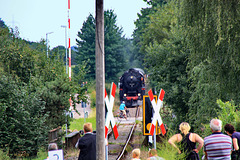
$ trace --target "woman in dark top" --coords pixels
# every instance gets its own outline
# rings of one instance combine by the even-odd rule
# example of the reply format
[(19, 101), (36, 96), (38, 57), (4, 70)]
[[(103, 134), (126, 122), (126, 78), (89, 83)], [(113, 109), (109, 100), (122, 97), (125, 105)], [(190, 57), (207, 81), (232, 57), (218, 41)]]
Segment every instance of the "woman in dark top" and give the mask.
[(233, 160), (240, 160), (240, 154), (239, 150), (240, 142), (240, 132), (236, 132), (234, 126), (230, 124), (226, 124), (224, 127), (225, 131), (228, 135), (232, 137), (233, 145), (234, 150), (232, 151), (231, 158)]
[[(181, 133), (176, 134), (171, 137), (168, 142), (177, 149), (179, 154), (184, 152), (186, 155), (186, 160), (199, 160), (199, 158), (198, 154), (199, 150), (203, 147), (203, 140), (199, 135), (195, 133), (191, 133), (189, 132), (190, 128), (190, 125), (186, 122), (182, 122), (179, 126), (179, 131), (180, 129)], [(178, 148), (175, 144), (175, 142), (180, 143), (181, 143), (181, 149)], [(199, 143), (198, 147), (196, 149), (196, 143)]]

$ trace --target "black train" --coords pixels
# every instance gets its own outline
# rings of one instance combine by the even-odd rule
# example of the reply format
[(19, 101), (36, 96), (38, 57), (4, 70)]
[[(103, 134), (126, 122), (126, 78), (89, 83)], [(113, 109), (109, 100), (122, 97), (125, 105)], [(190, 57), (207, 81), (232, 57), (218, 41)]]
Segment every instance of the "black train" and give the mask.
[(142, 105), (143, 96), (145, 93), (145, 87), (144, 76), (144, 72), (142, 69), (136, 68), (132, 68), (127, 71), (125, 71), (123, 75), (120, 78), (120, 88), (119, 92), (120, 98), (120, 102), (125, 101), (125, 103), (126, 107), (131, 108), (133, 108), (137, 106)]

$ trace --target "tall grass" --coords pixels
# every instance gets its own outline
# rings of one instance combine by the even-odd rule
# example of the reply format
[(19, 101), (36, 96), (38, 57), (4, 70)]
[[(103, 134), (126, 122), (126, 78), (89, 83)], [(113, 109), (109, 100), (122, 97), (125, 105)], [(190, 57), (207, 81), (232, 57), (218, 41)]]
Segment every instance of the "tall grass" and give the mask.
[(69, 129), (73, 131), (74, 130), (79, 130), (77, 131), (82, 130), (83, 130), (83, 127), (84, 123), (89, 122), (92, 123), (93, 130), (96, 130), (96, 108), (92, 108), (90, 114), (88, 118), (85, 118), (85, 122), (84, 122), (84, 118), (74, 119), (72, 121), (70, 124), (70, 125)]

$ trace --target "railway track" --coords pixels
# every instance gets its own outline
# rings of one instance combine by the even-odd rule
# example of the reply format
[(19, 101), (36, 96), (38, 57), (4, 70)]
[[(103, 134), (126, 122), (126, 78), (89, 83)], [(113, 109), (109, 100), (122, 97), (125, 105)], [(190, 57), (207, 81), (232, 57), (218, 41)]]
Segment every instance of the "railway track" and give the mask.
[(114, 139), (114, 136), (112, 136), (112, 131), (109, 132), (108, 137), (108, 160), (123, 160), (127, 152), (126, 150), (128, 145), (132, 145), (130, 144), (129, 144), (133, 136), (133, 134), (135, 130), (138, 126), (136, 122), (136, 118), (139, 116), (140, 108), (138, 108), (137, 107), (136, 112), (134, 117), (128, 117), (128, 121), (123, 118), (119, 121), (117, 123), (118, 130), (119, 136), (117, 140)]
[[(136, 121), (137, 120), (142, 121), (141, 117), (138, 116), (141, 115), (141, 108), (137, 108), (139, 109), (137, 110), (133, 108), (131, 109), (129, 109), (131, 114), (132, 115), (136, 115), (132, 117), (128, 117), (128, 121), (123, 118), (115, 118), (116, 123), (118, 130), (119, 136), (117, 140), (115, 140), (113, 134), (112, 130), (109, 130), (108, 135), (108, 141), (109, 145), (108, 146), (108, 150), (106, 150), (106, 154), (108, 154), (108, 160), (114, 160), (118, 159), (119, 160), (130, 159), (131, 153), (130, 155), (130, 150), (128, 154), (127, 153), (126, 149), (130, 148), (128, 146), (128, 144), (132, 148), (136, 147), (140, 148), (141, 144), (136, 144), (139, 142), (132, 142), (132, 139), (134, 131), (139, 130), (136, 132), (142, 132), (142, 130), (141, 125), (137, 124)], [(66, 158), (64, 159), (71, 160), (77, 160), (78, 158), (78, 154), (75, 156), (74, 156)]]

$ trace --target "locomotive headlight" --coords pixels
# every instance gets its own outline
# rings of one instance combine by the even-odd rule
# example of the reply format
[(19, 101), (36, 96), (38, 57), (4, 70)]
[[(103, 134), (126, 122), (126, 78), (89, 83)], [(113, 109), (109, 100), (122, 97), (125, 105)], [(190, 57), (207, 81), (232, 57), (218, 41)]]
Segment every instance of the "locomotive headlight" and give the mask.
[(139, 94), (138, 92), (138, 96), (141, 96), (140, 92)]
[(126, 96), (126, 94), (123, 95)]

